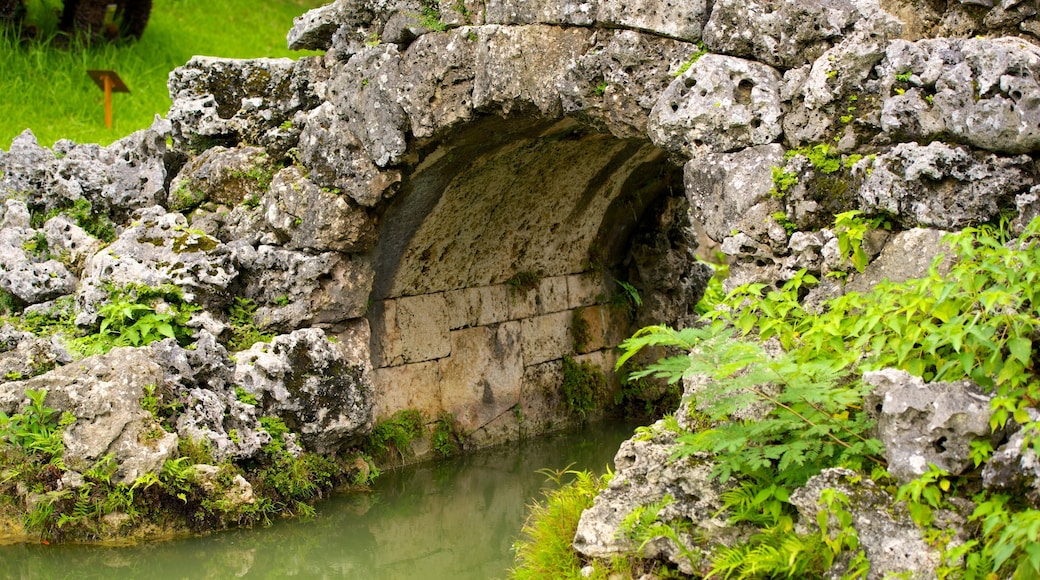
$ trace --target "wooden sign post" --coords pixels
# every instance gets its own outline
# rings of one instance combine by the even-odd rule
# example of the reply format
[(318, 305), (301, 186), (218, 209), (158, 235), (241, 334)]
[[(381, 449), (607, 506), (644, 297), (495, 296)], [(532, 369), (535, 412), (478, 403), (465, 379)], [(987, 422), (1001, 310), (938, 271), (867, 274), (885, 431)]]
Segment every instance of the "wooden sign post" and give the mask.
[(105, 117), (105, 124), (108, 129), (112, 128), (112, 92), (129, 93), (130, 91), (123, 81), (115, 71), (105, 70), (88, 70), (87, 73), (94, 82), (104, 93)]

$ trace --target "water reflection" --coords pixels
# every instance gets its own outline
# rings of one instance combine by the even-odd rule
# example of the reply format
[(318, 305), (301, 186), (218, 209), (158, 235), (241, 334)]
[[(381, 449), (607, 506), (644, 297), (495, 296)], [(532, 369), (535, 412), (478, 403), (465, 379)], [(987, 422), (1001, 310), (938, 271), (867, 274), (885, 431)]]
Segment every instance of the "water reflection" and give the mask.
[(210, 536), (122, 548), (66, 545), (26, 545), (0, 546), (0, 575), (4, 578), (145, 578), (151, 580), (213, 578), (340, 578), (389, 580), (404, 579), (441, 580), (503, 578), (512, 562), (511, 546), (522, 524), (527, 503), (539, 496), (546, 477), (536, 472), (543, 468), (562, 469), (571, 464), (578, 468), (601, 472), (610, 464), (620, 442), (632, 433), (631, 425), (592, 425), (580, 432), (532, 440), (450, 460), (408, 467), (382, 475), (371, 493), (340, 495), (318, 505), (318, 517), (308, 521), (279, 522), (267, 528), (235, 531)]

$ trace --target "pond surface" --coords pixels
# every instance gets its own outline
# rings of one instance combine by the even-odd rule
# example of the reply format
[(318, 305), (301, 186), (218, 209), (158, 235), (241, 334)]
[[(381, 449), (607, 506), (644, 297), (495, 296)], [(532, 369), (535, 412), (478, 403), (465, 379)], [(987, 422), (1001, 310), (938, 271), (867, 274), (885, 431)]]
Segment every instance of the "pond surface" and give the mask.
[(370, 493), (340, 494), (317, 505), (318, 517), (305, 521), (279, 521), (269, 527), (237, 530), (201, 537), (127, 547), (31, 544), (0, 546), (0, 578), (32, 579), (69, 578), (215, 579), (236, 578), (344, 578), (364, 580), (473, 580), (505, 578), (512, 563), (512, 545), (518, 536), (529, 502), (540, 498), (547, 479), (538, 470), (589, 469), (600, 474), (610, 465), (620, 443), (632, 434), (633, 425), (604, 423), (587, 427), (578, 432), (527, 440), (456, 458), (407, 467), (382, 474)]

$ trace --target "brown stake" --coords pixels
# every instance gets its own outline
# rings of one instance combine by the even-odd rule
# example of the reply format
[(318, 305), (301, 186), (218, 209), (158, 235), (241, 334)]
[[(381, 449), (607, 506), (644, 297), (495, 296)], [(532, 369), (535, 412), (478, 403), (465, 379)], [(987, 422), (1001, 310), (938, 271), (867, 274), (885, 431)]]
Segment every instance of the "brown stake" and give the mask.
[(123, 81), (115, 71), (105, 70), (88, 70), (87, 72), (90, 77), (100, 89), (104, 92), (105, 122), (107, 128), (111, 129), (113, 125), (112, 102), (112, 93), (116, 92), (129, 93), (130, 91)]

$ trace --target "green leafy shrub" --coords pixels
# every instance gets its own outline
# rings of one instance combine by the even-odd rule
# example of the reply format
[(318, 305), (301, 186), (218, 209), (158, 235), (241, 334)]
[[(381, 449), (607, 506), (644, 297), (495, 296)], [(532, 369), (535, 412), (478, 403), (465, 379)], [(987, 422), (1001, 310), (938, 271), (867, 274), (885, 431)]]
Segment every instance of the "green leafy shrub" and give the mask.
[[(864, 295), (852, 292), (827, 301), (817, 311), (805, 311), (799, 300), (803, 289), (818, 281), (804, 270), (778, 290), (755, 284), (737, 288), (717, 304), (703, 306), (711, 323), (699, 329), (644, 328), (623, 344), (619, 366), (644, 347), (672, 347), (685, 352), (650, 365), (643, 373), (675, 381), (690, 373), (714, 379), (695, 394), (690, 406), (710, 419), (705, 429), (679, 435), (676, 456), (708, 451), (716, 455), (715, 475), (721, 479), (737, 475), (743, 492), (761, 500), (748, 507), (733, 496), (726, 504), (741, 519), (765, 524), (785, 512), (784, 494), (824, 468), (841, 465), (865, 472), (882, 465), (880, 443), (870, 437), (872, 424), (863, 411), (863, 371), (897, 367), (930, 381), (972, 380), (993, 394), (991, 428), (1003, 428), (1010, 419), (1035, 434), (1038, 427), (1027, 412), (1040, 401), (1040, 382), (1034, 362), (1033, 339), (1040, 321), (1040, 220), (1034, 220), (1016, 241), (1006, 242), (995, 227), (970, 228), (946, 238), (953, 255), (947, 275), (938, 273), (945, 257), (938, 258), (924, 278), (900, 283), (883, 282)], [(971, 579), (988, 575), (1034, 577), (1040, 573), (1039, 511), (997, 494), (978, 495), (972, 520), (984, 523), (974, 539), (947, 552), (953, 566), (965, 566)], [(943, 505), (947, 492), (958, 487), (958, 479), (934, 471), (899, 491), (918, 523), (928, 525), (932, 511)], [(776, 550), (788, 532), (770, 523), (759, 538), (741, 546), (733, 561), (746, 561), (755, 546)], [(972, 448), (977, 465), (983, 464), (994, 450), (983, 440)], [(777, 338), (784, 352), (767, 354), (758, 341)], [(730, 575), (742, 575), (739, 569), (722, 566)], [(855, 551), (851, 537), (842, 549)], [(1037, 449), (1039, 439), (1031, 436), (1028, 444)]]
[(139, 347), (167, 338), (172, 338), (182, 345), (189, 344), (193, 333), (187, 326), (187, 322), (198, 307), (185, 302), (180, 289), (172, 285), (166, 285), (156, 288), (139, 285), (130, 285), (123, 288), (109, 288), (109, 299), (99, 307), (100, 324), (97, 333), (80, 337), (73, 342), (73, 346), (82, 353), (89, 355), (104, 353), (112, 348), (124, 346)]

